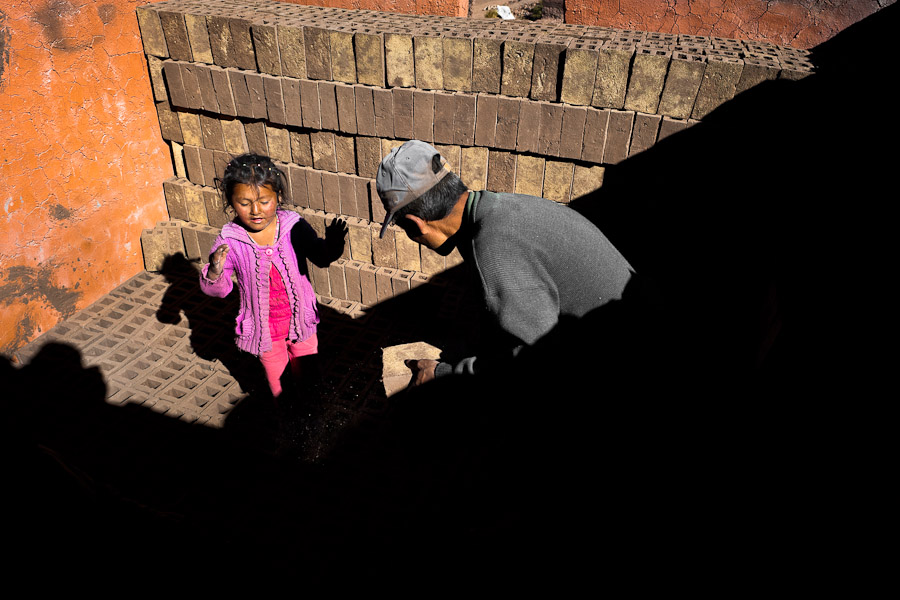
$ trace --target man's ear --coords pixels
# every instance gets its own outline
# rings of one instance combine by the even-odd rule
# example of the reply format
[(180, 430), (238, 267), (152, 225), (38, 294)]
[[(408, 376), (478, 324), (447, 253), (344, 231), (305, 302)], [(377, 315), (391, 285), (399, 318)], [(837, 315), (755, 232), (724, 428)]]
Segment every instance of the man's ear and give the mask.
[(410, 238), (419, 237), (428, 231), (429, 226), (427, 222), (416, 215), (408, 214), (402, 217), (405, 222), (402, 227)]

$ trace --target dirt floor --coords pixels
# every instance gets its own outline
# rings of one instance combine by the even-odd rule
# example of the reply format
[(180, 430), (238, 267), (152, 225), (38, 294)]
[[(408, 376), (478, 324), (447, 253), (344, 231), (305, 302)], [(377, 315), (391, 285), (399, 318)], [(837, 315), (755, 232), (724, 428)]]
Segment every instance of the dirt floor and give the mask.
[[(479, 18), (483, 17), (486, 11), (499, 5), (504, 5), (509, 7), (516, 19), (520, 19), (524, 18), (531, 8), (540, 2), (533, 0), (512, 0), (499, 2), (496, 0), (476, 0), (470, 4), (470, 16), (473, 18)], [(557, 16), (549, 15), (542, 16), (542, 20), (547, 19), (554, 19), (562, 21), (562, 14)]]

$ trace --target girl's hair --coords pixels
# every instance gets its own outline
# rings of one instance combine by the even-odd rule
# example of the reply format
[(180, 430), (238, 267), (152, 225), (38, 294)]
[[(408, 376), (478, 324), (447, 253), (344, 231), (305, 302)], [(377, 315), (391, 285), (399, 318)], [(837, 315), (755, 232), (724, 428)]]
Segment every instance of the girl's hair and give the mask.
[(249, 153), (234, 157), (226, 166), (223, 176), (215, 178), (215, 184), (224, 199), (224, 209), (226, 213), (232, 206), (231, 201), (235, 185), (242, 184), (257, 187), (268, 186), (276, 193), (279, 205), (283, 202), (286, 189), (286, 177), (284, 173), (268, 156)]

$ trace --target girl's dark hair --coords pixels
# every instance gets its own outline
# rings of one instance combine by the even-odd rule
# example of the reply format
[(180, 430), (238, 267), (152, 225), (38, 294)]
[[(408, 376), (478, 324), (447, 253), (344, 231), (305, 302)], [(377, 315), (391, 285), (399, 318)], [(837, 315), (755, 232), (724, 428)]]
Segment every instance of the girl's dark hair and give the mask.
[(231, 208), (231, 200), (235, 186), (239, 184), (249, 185), (254, 187), (269, 186), (276, 194), (280, 205), (283, 201), (287, 187), (285, 174), (268, 156), (249, 153), (234, 157), (227, 165), (221, 178), (216, 177), (215, 184), (224, 201), (224, 208), (226, 212)]

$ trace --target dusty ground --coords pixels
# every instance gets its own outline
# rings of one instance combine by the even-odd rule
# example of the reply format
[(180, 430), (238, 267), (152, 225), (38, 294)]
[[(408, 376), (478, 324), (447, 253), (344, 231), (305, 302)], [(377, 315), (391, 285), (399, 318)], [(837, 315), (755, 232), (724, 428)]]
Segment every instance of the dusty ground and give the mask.
[[(476, 0), (471, 3), (471, 15), (474, 19), (483, 17), (486, 11), (499, 5), (504, 5), (508, 6), (517, 19), (523, 18), (528, 11), (533, 5), (538, 4), (538, 0), (510, 0), (506, 1), (490, 0)], [(558, 20), (562, 20), (562, 15), (560, 15)], [(544, 19), (554, 17), (545, 16)]]

